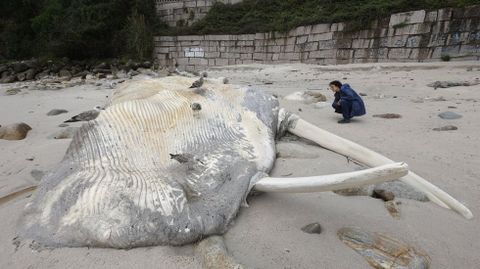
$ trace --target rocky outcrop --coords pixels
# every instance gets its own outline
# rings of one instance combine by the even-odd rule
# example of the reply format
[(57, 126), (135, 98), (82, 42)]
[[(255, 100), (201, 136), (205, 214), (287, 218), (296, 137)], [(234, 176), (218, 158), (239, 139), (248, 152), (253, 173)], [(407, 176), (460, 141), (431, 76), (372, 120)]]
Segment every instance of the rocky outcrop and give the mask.
[(89, 75), (99, 78), (106, 77), (107, 74), (115, 76), (117, 72), (122, 72), (129, 73), (134, 72), (139, 69), (146, 69), (155, 68), (151, 61), (139, 62), (131, 61), (131, 60), (124, 62), (113, 60), (109, 62), (83, 61), (76, 61), (65, 58), (63, 59), (54, 61), (52, 60), (46, 61), (34, 60), (20, 61), (0, 64), (0, 83), (8, 83), (36, 80), (50, 76), (51, 77), (58, 77), (67, 80), (77, 77), (84, 78)]

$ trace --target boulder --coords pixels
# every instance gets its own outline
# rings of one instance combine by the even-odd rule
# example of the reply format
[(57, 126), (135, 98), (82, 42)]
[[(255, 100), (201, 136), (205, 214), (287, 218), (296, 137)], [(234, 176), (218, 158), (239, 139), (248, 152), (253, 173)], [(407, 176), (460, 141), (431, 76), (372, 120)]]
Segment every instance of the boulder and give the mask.
[(11, 83), (17, 81), (17, 76), (15, 75), (10, 75), (8, 76), (7, 76), (1, 79), (0, 82), (1, 83)]
[(72, 77), (72, 76), (71, 72), (65, 69), (63, 69), (59, 71), (58, 74), (59, 77), (70, 77), (68, 78)]
[(0, 74), (3, 73), (3, 72), (8, 70), (8, 66), (4, 64), (2, 65), (0, 65)]
[(24, 71), (28, 69), (30, 67), (24, 62), (14, 62), (13, 64), (12, 62), (12, 67), (15, 73), (19, 73)]
[(27, 134), (32, 128), (28, 125), (24, 123), (16, 123), (5, 126), (1, 126), (0, 129), (0, 139), (9, 140), (20, 140), (24, 139), (27, 135)]

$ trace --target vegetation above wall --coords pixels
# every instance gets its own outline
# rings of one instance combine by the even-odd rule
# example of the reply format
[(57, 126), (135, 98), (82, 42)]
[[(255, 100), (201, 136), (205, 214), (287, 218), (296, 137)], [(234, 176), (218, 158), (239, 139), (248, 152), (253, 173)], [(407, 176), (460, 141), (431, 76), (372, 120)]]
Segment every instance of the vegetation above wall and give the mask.
[(447, 7), (463, 7), (469, 5), (480, 4), (480, 0), (353, 0), (246, 0), (236, 4), (230, 4), (216, 3), (205, 17), (190, 26), (162, 29), (162, 34), (169, 35), (192, 34), (238, 34), (276, 31), (285, 32), (297, 26), (321, 23), (342, 22), (351, 22), (352, 28), (359, 29), (366, 26), (372, 21), (379, 18), (386, 17), (394, 13), (423, 9), (432, 10)]
[(21, 1), (0, 1), (0, 61), (15, 59), (23, 59), (34, 57), (54, 58), (67, 57), (71, 59), (126, 57), (137, 59), (151, 58), (153, 47), (153, 31), (162, 27), (155, 12), (155, 0), (23, 0)]

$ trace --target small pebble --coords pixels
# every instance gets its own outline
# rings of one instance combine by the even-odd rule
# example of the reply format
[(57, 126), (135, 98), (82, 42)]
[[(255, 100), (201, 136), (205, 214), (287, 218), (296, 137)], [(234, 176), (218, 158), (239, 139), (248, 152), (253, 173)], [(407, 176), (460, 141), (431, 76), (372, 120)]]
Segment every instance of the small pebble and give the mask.
[(320, 234), (322, 230), (322, 228), (320, 224), (316, 222), (307, 225), (301, 228), (302, 231), (309, 234)]

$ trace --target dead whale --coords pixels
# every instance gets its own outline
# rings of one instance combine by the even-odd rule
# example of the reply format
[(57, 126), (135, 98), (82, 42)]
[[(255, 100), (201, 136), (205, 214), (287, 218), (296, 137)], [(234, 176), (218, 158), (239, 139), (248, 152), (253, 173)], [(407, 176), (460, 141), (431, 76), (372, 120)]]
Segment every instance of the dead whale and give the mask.
[[(84, 124), (75, 135), (62, 161), (44, 177), (32, 201), (26, 206), (21, 228), (21, 236), (33, 239), (46, 246), (85, 246), (123, 248), (153, 245), (181, 245), (191, 243), (209, 236), (226, 232), (251, 189), (267, 192), (308, 192), (329, 191), (399, 179), (428, 194), (431, 201), (454, 210), (468, 218), (472, 217), (471, 212), (455, 199), (409, 170), (405, 163), (396, 163), (377, 153), (325, 131), (280, 108), (276, 98), (253, 88), (224, 84), (222, 80), (204, 79), (202, 94), (189, 88), (196, 79), (176, 76), (162, 78), (136, 81), (123, 85), (116, 91), (107, 107), (94, 119)], [(275, 162), (275, 139), (287, 131), (313, 141), (321, 146), (347, 156), (373, 168), (349, 173), (301, 178), (272, 178), (267, 175)], [(202, 110), (192, 111), (192, 103), (200, 104)]]

